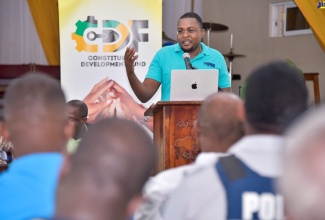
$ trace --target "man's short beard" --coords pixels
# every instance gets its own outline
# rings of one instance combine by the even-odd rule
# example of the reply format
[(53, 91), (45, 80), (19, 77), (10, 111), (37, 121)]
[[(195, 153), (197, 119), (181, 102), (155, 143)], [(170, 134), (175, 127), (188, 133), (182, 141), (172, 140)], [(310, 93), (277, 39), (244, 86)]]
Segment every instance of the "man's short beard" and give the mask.
[(182, 50), (185, 52), (189, 53), (193, 51), (194, 51), (193, 47), (192, 47), (188, 49), (184, 49), (182, 46)]
[(190, 53), (195, 51), (200, 45), (198, 45), (195, 49), (193, 45), (192, 47), (188, 49), (183, 49), (185, 48), (181, 47), (184, 52)]

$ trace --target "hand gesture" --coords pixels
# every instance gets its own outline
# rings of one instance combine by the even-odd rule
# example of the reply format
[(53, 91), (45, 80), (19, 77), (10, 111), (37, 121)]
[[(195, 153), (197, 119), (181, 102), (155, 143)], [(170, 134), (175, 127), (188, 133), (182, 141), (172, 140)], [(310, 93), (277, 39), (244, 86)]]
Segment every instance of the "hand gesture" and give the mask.
[(130, 119), (128, 120), (133, 119), (131, 115), (129, 110), (126, 105), (122, 103), (120, 98), (117, 98), (116, 101), (116, 117), (121, 118)]
[(134, 63), (135, 61), (138, 57), (138, 55), (135, 55), (136, 51), (132, 48), (127, 48), (125, 52), (124, 59), (126, 70), (126, 71), (128, 75), (134, 74)]
[(128, 92), (121, 86), (116, 82), (115, 81), (111, 89), (115, 92), (115, 96), (120, 99), (122, 109), (125, 113), (126, 116), (130, 115), (129, 116), (128, 118), (132, 118), (132, 116), (134, 116), (139, 120), (143, 118), (143, 114), (145, 110), (144, 106), (138, 104)]
[(105, 77), (105, 78), (98, 83), (94, 85), (94, 86), (90, 92), (83, 100), (86, 105), (87, 105), (88, 109), (88, 120), (86, 120), (90, 123), (94, 122), (98, 115), (104, 108), (109, 106), (112, 102), (112, 98), (109, 96), (113, 96), (115, 94), (109, 93), (109, 92), (114, 82)]

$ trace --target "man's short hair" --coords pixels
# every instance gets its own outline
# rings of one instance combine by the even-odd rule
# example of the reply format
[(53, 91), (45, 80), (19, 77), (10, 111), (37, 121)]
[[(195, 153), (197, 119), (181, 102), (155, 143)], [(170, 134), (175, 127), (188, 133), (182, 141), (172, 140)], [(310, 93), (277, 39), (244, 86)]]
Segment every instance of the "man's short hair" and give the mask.
[(281, 134), (292, 121), (301, 113), (307, 109), (307, 91), (304, 79), (300, 72), (285, 62), (277, 61), (262, 66), (256, 69), (248, 78), (246, 88), (246, 96), (245, 105), (247, 121), (256, 130), (262, 132), (275, 132)]
[(80, 118), (86, 118), (88, 115), (88, 108), (87, 106), (83, 101), (79, 100), (70, 100), (67, 104), (72, 107), (78, 108), (79, 110), (79, 114)]
[[(156, 151), (150, 135), (137, 123), (130, 120), (115, 118), (107, 118), (95, 123), (83, 137), (77, 150), (71, 157), (71, 168), (62, 178), (58, 187), (56, 215), (70, 217), (78, 210), (84, 209), (84, 213), (96, 212), (100, 210), (106, 213), (108, 216), (100, 216), (104, 219), (123, 219), (119, 216), (125, 216), (130, 202), (141, 195), (142, 188), (150, 176), (155, 163), (156, 155)], [(84, 200), (91, 202), (84, 208)], [(80, 197), (76, 201), (76, 196)], [(98, 203), (102, 203), (98, 207)]]
[[(85, 135), (81, 142), (77, 151), (73, 156), (71, 170), (71, 174), (82, 172), (86, 172), (90, 169), (94, 169), (99, 172), (92, 176), (98, 175), (95, 180), (108, 181), (112, 178), (116, 178), (116, 181), (122, 181), (119, 185), (124, 188), (124, 193), (128, 194), (129, 193), (133, 196), (140, 191), (151, 172), (155, 161), (155, 149), (150, 136), (145, 130), (136, 123), (129, 120), (113, 118), (109, 118), (100, 121), (93, 125)], [(106, 174), (112, 177), (105, 176)], [(105, 174), (101, 172), (108, 172)], [(108, 160), (105, 162), (102, 160)]]
[(188, 12), (184, 14), (180, 17), (180, 19), (187, 18), (195, 18), (199, 24), (199, 25), (202, 30), (203, 26), (203, 23), (201, 17), (197, 14), (193, 12)]
[(41, 121), (43, 114), (50, 114), (65, 119), (66, 115), (61, 112), (66, 111), (65, 96), (58, 82), (53, 78), (43, 73), (37, 72), (39, 73), (28, 73), (21, 77), (14, 80), (9, 86), (6, 91), (4, 101), (4, 119), (6, 120), (11, 119), (16, 121), (14, 122), (20, 123), (29, 119), (34, 118)]

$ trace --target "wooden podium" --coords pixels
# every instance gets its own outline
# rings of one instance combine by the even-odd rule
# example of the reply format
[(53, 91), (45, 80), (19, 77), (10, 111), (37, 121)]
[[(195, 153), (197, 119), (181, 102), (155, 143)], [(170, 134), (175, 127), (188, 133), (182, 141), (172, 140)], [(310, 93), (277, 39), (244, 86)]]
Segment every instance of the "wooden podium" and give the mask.
[(158, 161), (154, 170), (154, 174), (164, 170), (193, 162), (200, 151), (200, 149), (194, 128), (194, 123), (197, 118), (199, 109), (201, 102), (199, 101), (171, 101), (165, 102), (161, 101), (152, 106), (145, 112), (145, 116), (153, 116), (153, 135), (154, 143), (156, 144), (158, 153)]

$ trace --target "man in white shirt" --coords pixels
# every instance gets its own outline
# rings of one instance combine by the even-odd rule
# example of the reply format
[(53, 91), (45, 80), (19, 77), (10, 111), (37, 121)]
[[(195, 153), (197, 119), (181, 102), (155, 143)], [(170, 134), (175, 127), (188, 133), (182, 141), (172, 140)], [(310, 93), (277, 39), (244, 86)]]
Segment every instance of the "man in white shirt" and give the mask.
[(304, 80), (298, 71), (284, 62), (273, 62), (258, 68), (252, 72), (247, 81), (245, 107), (246, 118), (245, 125), (246, 136), (231, 147), (227, 156), (219, 157), (216, 163), (190, 172), (174, 193), (166, 205), (166, 211), (163, 219), (202, 219), (206, 220), (219, 219), (283, 219), (283, 198), (277, 192), (273, 185), (274, 180), (281, 176), (282, 171), (280, 167), (282, 158), (283, 142), (282, 134), (288, 125), (307, 108), (307, 92)]
[(230, 93), (216, 93), (209, 96), (201, 105), (197, 121), (195, 125), (198, 139), (202, 152), (198, 156), (194, 164), (182, 166), (164, 171), (149, 180), (146, 185), (144, 191), (144, 202), (137, 211), (133, 219), (143, 219), (157, 220), (161, 219), (161, 212), (163, 212), (165, 202), (167, 201), (170, 195), (183, 179), (185, 173), (193, 169), (210, 164), (215, 162), (217, 157), (223, 152), (226, 152), (228, 148), (242, 137), (243, 133), (243, 128), (242, 124), (243, 120), (243, 101), (237, 96)]

